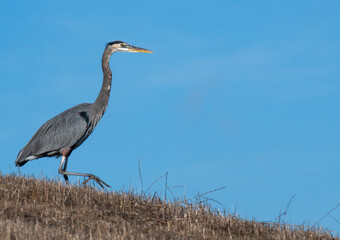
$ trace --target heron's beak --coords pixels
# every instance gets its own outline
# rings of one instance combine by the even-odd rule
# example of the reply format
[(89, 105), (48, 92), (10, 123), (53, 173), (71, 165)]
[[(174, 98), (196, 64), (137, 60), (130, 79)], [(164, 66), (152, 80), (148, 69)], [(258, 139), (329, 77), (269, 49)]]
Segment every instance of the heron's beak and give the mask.
[(153, 53), (153, 51), (142, 48), (137, 47), (133, 46), (131, 46), (128, 48), (128, 52), (134, 52), (149, 53)]

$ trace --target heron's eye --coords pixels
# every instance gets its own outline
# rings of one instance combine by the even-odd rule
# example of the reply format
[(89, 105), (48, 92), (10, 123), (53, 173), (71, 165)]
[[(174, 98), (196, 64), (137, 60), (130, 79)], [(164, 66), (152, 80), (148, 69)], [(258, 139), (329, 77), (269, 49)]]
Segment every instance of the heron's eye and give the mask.
[(121, 45), (121, 47), (124, 47), (125, 46), (122, 42)]

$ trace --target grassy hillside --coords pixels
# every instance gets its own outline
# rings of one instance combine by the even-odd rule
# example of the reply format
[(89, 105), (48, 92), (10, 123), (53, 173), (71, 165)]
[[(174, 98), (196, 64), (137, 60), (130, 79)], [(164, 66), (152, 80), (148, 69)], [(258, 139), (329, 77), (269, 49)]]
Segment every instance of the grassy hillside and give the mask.
[(308, 229), (304, 226), (292, 227), (287, 225), (267, 224), (253, 221), (243, 220), (232, 215), (222, 216), (210, 210), (208, 206), (183, 203), (166, 203), (158, 198), (150, 196), (142, 196), (124, 192), (118, 193), (101, 191), (90, 187), (68, 186), (57, 182), (20, 177), (0, 175), (0, 239), (32, 239), (36, 240), (43, 239), (335, 239), (329, 234), (316, 229)]

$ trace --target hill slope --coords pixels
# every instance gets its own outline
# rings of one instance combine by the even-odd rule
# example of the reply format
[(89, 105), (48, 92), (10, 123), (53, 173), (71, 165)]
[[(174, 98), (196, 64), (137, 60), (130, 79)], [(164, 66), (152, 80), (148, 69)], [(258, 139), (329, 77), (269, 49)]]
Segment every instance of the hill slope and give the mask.
[(101, 191), (88, 187), (68, 186), (52, 181), (20, 177), (0, 175), (0, 239), (107, 239), (334, 239), (330, 234), (314, 229), (308, 229), (302, 226), (294, 228), (276, 224), (268, 224), (245, 220), (230, 215), (221, 216), (211, 211), (207, 206), (199, 205), (166, 203), (158, 198), (142, 196), (129, 193), (118, 193)]

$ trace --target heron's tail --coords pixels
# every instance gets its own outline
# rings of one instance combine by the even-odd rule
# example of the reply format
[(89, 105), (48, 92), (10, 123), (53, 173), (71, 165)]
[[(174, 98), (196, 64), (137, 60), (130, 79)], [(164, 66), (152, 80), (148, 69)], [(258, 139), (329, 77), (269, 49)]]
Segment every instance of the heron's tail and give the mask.
[(25, 148), (23, 148), (18, 154), (18, 155), (15, 161), (15, 165), (18, 167), (20, 167), (27, 163), (30, 160), (36, 159), (37, 158), (33, 156), (29, 156), (29, 154), (24, 154), (25, 150)]
[(21, 150), (18, 154), (18, 155), (15, 161), (15, 165), (18, 167), (20, 167), (24, 165), (27, 161), (23, 160), (22, 157), (23, 150)]
[(18, 167), (20, 167), (27, 163), (29, 161), (23, 161), (21, 162), (15, 162), (15, 165)]

